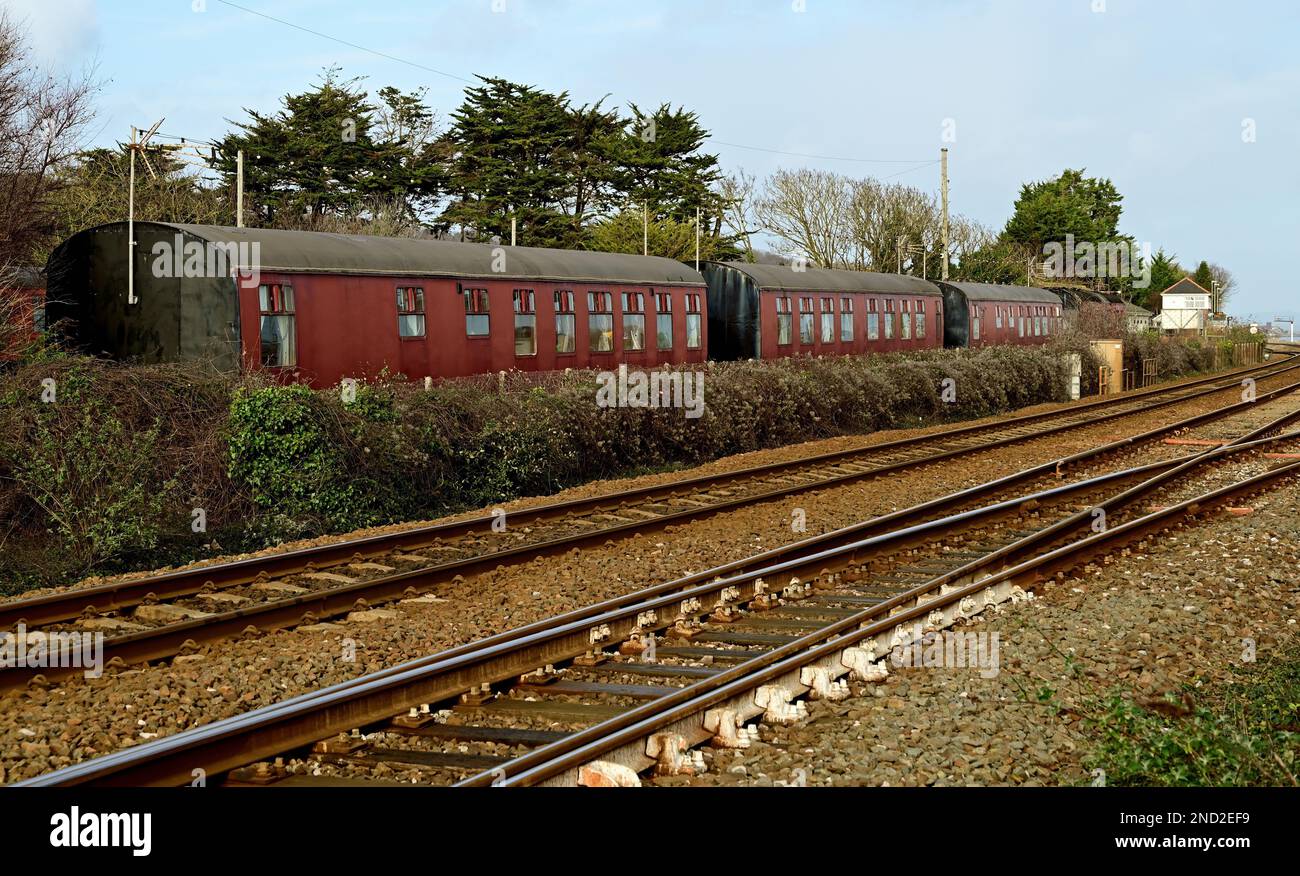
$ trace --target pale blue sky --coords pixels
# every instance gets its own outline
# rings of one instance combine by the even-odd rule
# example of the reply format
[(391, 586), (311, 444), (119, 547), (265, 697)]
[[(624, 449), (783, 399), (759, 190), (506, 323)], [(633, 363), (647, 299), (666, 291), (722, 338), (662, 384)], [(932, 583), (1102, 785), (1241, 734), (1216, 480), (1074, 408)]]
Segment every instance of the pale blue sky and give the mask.
[[(1300, 111), (1300, 4), (1284, 0), (860, 0), (448, 0), (233, 0), (239, 5), (461, 78), (487, 73), (570, 93), (581, 103), (609, 94), (618, 104), (672, 102), (696, 110), (713, 134), (724, 167), (764, 174), (778, 167), (810, 166), (847, 172), (895, 178), (936, 191), (939, 168), (917, 166), (937, 157), (945, 118), (956, 122), (950, 157), (953, 209), (1000, 229), (1022, 184), (1079, 165), (1113, 180), (1125, 197), (1122, 230), (1177, 254), (1186, 265), (1205, 257), (1234, 271), (1241, 286), (1230, 308), (1237, 316), (1300, 313), (1289, 266), (1294, 254), (1286, 236), (1300, 225)], [(198, 138), (217, 137), (247, 106), (272, 111), (283, 93), (304, 88), (328, 64), (368, 78), (369, 86), (428, 87), (430, 103), (443, 114), (457, 106), (464, 83), (287, 27), (214, 0), (0, 0), (1, 5), (28, 19), (38, 51), (50, 63), (76, 69), (95, 62), (105, 83), (93, 140), (105, 144), (165, 115), (164, 132)], [(825, 156), (911, 161), (917, 164), (868, 163), (771, 154), (721, 142)], [(1245, 120), (1253, 120), (1255, 142), (1243, 141)]]

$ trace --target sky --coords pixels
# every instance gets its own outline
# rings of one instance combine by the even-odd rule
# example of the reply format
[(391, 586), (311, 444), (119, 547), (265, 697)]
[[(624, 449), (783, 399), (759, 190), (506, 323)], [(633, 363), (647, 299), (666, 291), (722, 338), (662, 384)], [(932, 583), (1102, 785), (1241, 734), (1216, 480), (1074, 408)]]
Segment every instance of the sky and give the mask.
[(939, 149), (948, 146), (952, 210), (1000, 230), (1022, 185), (1079, 167), (1112, 180), (1124, 197), (1120, 231), (1173, 254), (1189, 269), (1205, 258), (1234, 272), (1239, 287), (1227, 309), (1236, 317), (1300, 316), (1286, 235), (1300, 227), (1300, 51), (1300, 4), (1289, 0), (743, 0), (0, 0), (0, 6), (26, 21), (38, 59), (68, 73), (92, 68), (103, 86), (88, 145), (108, 145), (164, 117), (163, 133), (197, 139), (218, 138), (249, 108), (273, 112), (283, 94), (304, 90), (330, 65), (366, 79), (367, 87), (427, 88), (429, 104), (444, 116), (460, 103), (462, 89), (479, 73), (569, 93), (575, 101), (681, 105), (698, 113), (724, 169), (765, 175), (779, 168), (809, 167), (894, 180), (937, 192)]

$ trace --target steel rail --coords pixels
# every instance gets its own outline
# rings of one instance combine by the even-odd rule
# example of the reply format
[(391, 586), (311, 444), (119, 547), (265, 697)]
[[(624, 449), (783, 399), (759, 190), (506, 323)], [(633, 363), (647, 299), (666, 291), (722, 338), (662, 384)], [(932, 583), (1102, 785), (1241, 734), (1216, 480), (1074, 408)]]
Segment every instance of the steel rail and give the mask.
[[(537, 544), (524, 548), (419, 569), (268, 602), (107, 639), (103, 648), (103, 659), (115, 665), (130, 665), (169, 657), (203, 641), (213, 641), (254, 631), (261, 633), (346, 612), (356, 607), (359, 599), (376, 600), (391, 599), (429, 589), (454, 574), (467, 574), (499, 565), (502, 557), (538, 553)], [(976, 488), (985, 493), (1050, 473), (1061, 475), (1065, 467), (1092, 457), (1239, 412), (1300, 388), (1297, 382), (1262, 394), (1253, 402), (1239, 402), (1013, 474)], [(899, 524), (903, 512), (898, 512), (768, 551), (763, 554), (661, 585), (661, 590), (679, 589), (766, 559), (841, 539), (846, 535)], [(12, 689), (39, 678), (49, 681), (75, 674), (78, 669), (11, 666), (0, 669), (0, 690)], [(958, 497), (968, 502), (976, 493), (964, 492), (905, 510), (913, 515), (935, 509), (953, 507)], [(648, 592), (643, 590), (622, 599), (644, 598)], [(764, 501), (765, 497), (749, 497), (738, 502)], [(604, 530), (590, 537), (604, 539), (610, 530)], [(484, 642), (513, 635), (508, 631)], [(609, 603), (578, 610), (591, 611)], [(573, 542), (560, 542), (567, 550)]]
[[(842, 655), (848, 648), (906, 630), (906, 622), (924, 619), (933, 626), (934, 612), (960, 605), (965, 600), (1010, 582), (1027, 590), (1051, 574), (1061, 574), (1102, 553), (1116, 542), (1128, 543), (1228, 498), (1250, 493), (1275, 481), (1300, 473), (1299, 461), (1226, 485), (1064, 546), (928, 600), (918, 598), (940, 587), (941, 577), (883, 603), (826, 626), (763, 655), (526, 754), (489, 773), (481, 773), (462, 781), (459, 786), (526, 786), (544, 783), (623, 748), (619, 763), (637, 759), (636, 745), (648, 735), (669, 727), (684, 729), (680, 724), (710, 708), (743, 697), (765, 684), (788, 678), (817, 661)], [(1190, 461), (1200, 466), (1211, 458), (1282, 439), (1271, 438), (1199, 454)], [(948, 611), (942, 618), (944, 627), (966, 613)], [(913, 599), (917, 603), (896, 613), (892, 610)], [(701, 728), (695, 734), (697, 742), (711, 734)], [(1151, 481), (1164, 481), (1176, 474), (1169, 471)], [(1130, 491), (1150, 492), (1146, 483)], [(1300, 437), (1300, 432), (1292, 432), (1285, 439)], [(796, 691), (808, 689), (797, 684)]]
[[(283, 610), (294, 609), (294, 599), (265, 603), (279, 612), (265, 621), (272, 628), (296, 623), (303, 613), (332, 613), (350, 608), (357, 597), (370, 591), (375, 599), (391, 599), (431, 574), (443, 577), (474, 574), (521, 556), (542, 554), (603, 540), (626, 532), (646, 531), (778, 497), (829, 487), (1080, 428), (1189, 401), (1233, 388), (1233, 380), (1245, 374), (1273, 370), (1259, 379), (1271, 378), (1299, 368), (1300, 364), (1286, 364), (1294, 358), (1169, 387), (1159, 387), (1046, 412), (953, 429), (913, 439), (897, 439), (873, 445), (751, 467), (583, 499), (568, 500), (512, 513), (517, 526), (583, 511), (617, 510), (619, 504), (663, 498), (708, 484), (717, 487), (735, 481), (888, 450), (940, 442), (972, 433), (1002, 431), (1046, 419), (1071, 417), (1096, 407), (1120, 406), (1153, 395), (1173, 394), (1174, 398), (1141, 407), (995, 440), (976, 447), (958, 448), (864, 470), (780, 488), (749, 496), (578, 534), (513, 547), (301, 596), (302, 607), (287, 621)], [(461, 537), (491, 526), (494, 518), (488, 516), (345, 540), (278, 553), (0, 603), (0, 629), (24, 625), (31, 628), (74, 619), (83, 615), (127, 608), (155, 599), (171, 599), (195, 595), (210, 587), (233, 586), (335, 565), (346, 561), (426, 546), (438, 539)], [(251, 621), (238, 626), (241, 614), (264, 610), (253, 608), (215, 613), (210, 623), (221, 625), (225, 635), (243, 630)], [(170, 655), (188, 636), (152, 651), (143, 649), (129, 660), (149, 660)], [(1179, 395), (1186, 389), (1220, 381), (1223, 385)], [(328, 594), (353, 595), (345, 604)], [(193, 631), (204, 624), (196, 622), (186, 628)], [(118, 637), (125, 645), (131, 637)]]
[[(435, 702), (474, 687), (487, 679), (502, 680), (531, 671), (538, 666), (575, 656), (591, 644), (583, 639), (594, 623), (578, 621), (563, 630), (552, 630), (454, 658), (444, 655), (434, 664), (394, 670), (343, 684), (262, 709), (79, 764), (23, 783), (33, 785), (102, 782), (116, 785), (150, 783), (167, 784), (184, 782), (197, 762), (213, 773), (304, 745), (348, 727), (365, 726), (405, 710), (412, 703)], [(641, 627), (639, 615), (697, 597), (680, 593), (632, 607), (621, 613), (622, 623), (611, 615), (598, 618), (602, 626), (611, 627), (610, 641)], [(1101, 480), (1110, 480), (1144, 471), (1187, 466), (1174, 460), (1102, 476)], [(698, 589), (714, 593), (731, 585), (725, 579)], [(1080, 485), (1069, 485), (1045, 492), (1059, 495), (1080, 489)], [(1025, 498), (1001, 503), (1002, 509), (1024, 505)], [(1262, 444), (1293, 438), (1290, 434), (1257, 442)], [(1213, 453), (1236, 452), (1250, 445), (1240, 445)], [(805, 562), (817, 565), (825, 556), (808, 557)], [(895, 534), (898, 540), (917, 532)], [(488, 661), (495, 661), (492, 670), (486, 671)], [(751, 598), (760, 588), (752, 587)]]

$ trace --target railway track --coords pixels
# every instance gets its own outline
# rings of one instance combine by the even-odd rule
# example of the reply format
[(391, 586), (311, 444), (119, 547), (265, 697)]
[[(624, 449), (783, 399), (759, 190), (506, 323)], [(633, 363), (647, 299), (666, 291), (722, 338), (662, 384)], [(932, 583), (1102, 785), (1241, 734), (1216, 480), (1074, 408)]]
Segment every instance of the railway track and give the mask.
[[(928, 641), (930, 635), (1027, 596), (1036, 584), (1112, 554), (1126, 545), (1137, 543), (1140, 548), (1153, 535), (1212, 512), (1215, 508), (1300, 475), (1300, 462), (1289, 462), (1264, 471), (1244, 472), (1231, 482), (1202, 492), (1184, 484), (1181, 491), (1195, 493), (1175, 504), (1134, 516), (1107, 530), (1056, 546), (1022, 560), (1012, 557), (1004, 568), (975, 582), (945, 583), (945, 574), (892, 598), (830, 622), (783, 645), (765, 651), (734, 666), (523, 754), (459, 782), (458, 786), (511, 785), (637, 784), (636, 775), (648, 769), (667, 775), (698, 771), (705, 759), (693, 747), (738, 748), (747, 746), (747, 723), (756, 719), (787, 724), (800, 718), (799, 697), (841, 699), (846, 676), (867, 684), (880, 680), (886, 672), (883, 658), (897, 648)], [(1132, 498), (1157, 496), (1149, 481), (1126, 492)], [(1175, 476), (1170, 471), (1151, 480)], [(1300, 433), (1291, 433), (1293, 447)]]
[[(783, 721), (799, 714), (791, 693), (838, 697), (848, 671), (871, 677), (870, 665), (889, 649), (871, 651), (914, 620), (946, 624), (1012, 598), (1048, 575), (1061, 573), (1131, 537), (1173, 525), (1219, 502), (1294, 475), (1300, 462), (1269, 462), (1261, 450), (1300, 442), (1300, 431), (1266, 438), (1300, 417), (1292, 410), (1233, 438), (1233, 443), (989, 504), (922, 523), (907, 523), (949, 501), (967, 500), (990, 485), (890, 515), (873, 535), (867, 524), (777, 560), (770, 551), (748, 563), (749, 570), (683, 586), (678, 581), (518, 630), (29, 780), (28, 785), (183, 783), (196, 767), (238, 783), (266, 783), (282, 777), (284, 766), (261, 761), (314, 744), (314, 769), (363, 769), (378, 764), (404, 764), (440, 777), (469, 784), (573, 782), (594, 744), (600, 756), (636, 745), (627, 738), (652, 725), (658, 737), (623, 766), (669, 770), (692, 769), (690, 746), (712, 739), (719, 744), (742, 744), (740, 725), (758, 712)], [(1139, 504), (1173, 488), (1187, 490), (1183, 478), (1236, 464), (1245, 474), (1222, 487), (1146, 515)], [(742, 693), (752, 697), (747, 707), (720, 712), (714, 706)], [(1105, 531), (1089, 535), (1099, 508), (1111, 516)], [(800, 662), (797, 684), (787, 678), (791, 660)], [(694, 722), (690, 734), (671, 730), (681, 721)], [(370, 734), (334, 735), (345, 728), (366, 728)], [(766, 684), (761, 708), (751, 694)], [(834, 652), (838, 661), (809, 662)]]
[[(1300, 369), (1290, 359), (1214, 377), (989, 424), (958, 427), (920, 439), (895, 441), (788, 462), (777, 463), (515, 512), (506, 532), (495, 532), (492, 517), (436, 525), (265, 556), (0, 603), (0, 629), (34, 631), (105, 633), (105, 657), (116, 670), (192, 651), (202, 643), (316, 622), (387, 601), (409, 597), (496, 568), (757, 503), (943, 461), (972, 452), (1006, 446), (1236, 390), (1245, 375), (1257, 380), (1281, 378)], [(0, 670), (0, 690), (34, 682), (47, 683), (73, 671), (38, 671), (19, 666)], [(1240, 406), (1222, 407), (1222, 416)]]

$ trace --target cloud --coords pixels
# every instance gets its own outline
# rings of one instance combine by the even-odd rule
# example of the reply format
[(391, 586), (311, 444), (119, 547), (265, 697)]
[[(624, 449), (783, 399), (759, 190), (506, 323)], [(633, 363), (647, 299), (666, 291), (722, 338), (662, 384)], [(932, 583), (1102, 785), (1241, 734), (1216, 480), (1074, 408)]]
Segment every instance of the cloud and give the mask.
[(77, 60), (97, 47), (99, 35), (99, 17), (98, 0), (4, 0), (5, 13), (26, 29), (37, 60), (47, 64), (61, 65), (71, 60)]

